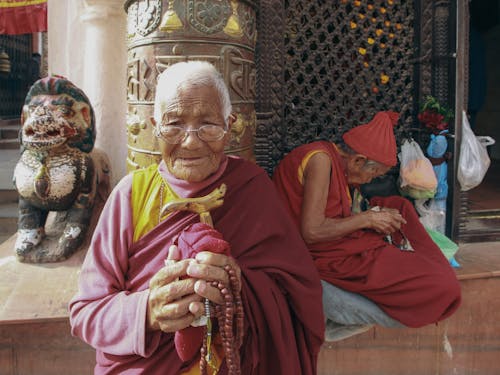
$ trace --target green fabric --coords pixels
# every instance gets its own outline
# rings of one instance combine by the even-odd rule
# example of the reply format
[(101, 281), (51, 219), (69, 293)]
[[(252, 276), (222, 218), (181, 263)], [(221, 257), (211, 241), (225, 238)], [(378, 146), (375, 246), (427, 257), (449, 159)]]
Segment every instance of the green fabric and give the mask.
[(416, 199), (429, 199), (434, 197), (436, 193), (436, 189), (430, 190), (423, 190), (412, 187), (408, 185), (404, 187), (399, 187), (399, 190), (402, 195), (406, 197), (410, 197)]
[(435, 230), (430, 229), (426, 228), (428, 233), (441, 250), (447, 259), (450, 260), (455, 255), (458, 250), (459, 246), (445, 235)]

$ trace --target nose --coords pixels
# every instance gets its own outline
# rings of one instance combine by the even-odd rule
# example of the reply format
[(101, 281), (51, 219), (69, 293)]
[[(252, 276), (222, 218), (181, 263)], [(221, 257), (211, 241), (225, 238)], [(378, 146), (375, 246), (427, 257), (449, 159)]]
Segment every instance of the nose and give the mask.
[(33, 112), (33, 115), (38, 116), (42, 116), (47, 115), (51, 113), (47, 107), (43, 105), (40, 105), (36, 107)]
[(181, 143), (182, 146), (188, 148), (196, 148), (200, 146), (203, 142), (199, 137), (196, 129), (186, 129), (186, 133)]

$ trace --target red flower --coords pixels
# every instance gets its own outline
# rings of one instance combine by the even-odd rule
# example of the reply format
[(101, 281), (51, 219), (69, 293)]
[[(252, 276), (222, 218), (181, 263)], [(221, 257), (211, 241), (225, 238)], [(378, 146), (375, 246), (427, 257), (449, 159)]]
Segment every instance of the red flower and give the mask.
[(448, 128), (448, 122), (445, 121), (445, 116), (441, 114), (434, 110), (428, 110), (418, 113), (418, 120), (423, 124), (431, 131), (436, 134), (437, 134), (444, 130)]

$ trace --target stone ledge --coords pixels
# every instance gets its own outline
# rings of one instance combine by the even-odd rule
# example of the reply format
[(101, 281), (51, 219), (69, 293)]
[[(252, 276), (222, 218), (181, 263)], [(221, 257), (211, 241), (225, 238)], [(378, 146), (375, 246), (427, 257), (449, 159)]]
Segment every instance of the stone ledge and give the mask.
[(462, 289), (462, 304), (456, 313), (444, 321), (418, 329), (391, 329), (376, 327), (366, 332), (339, 342), (326, 342), (321, 349), (318, 366), (318, 375), (418, 375), (422, 374), (457, 375), (498, 375), (498, 354), (500, 350), (500, 299), (497, 294), (500, 289), (500, 242), (495, 242), (461, 244), (455, 259), (463, 266), (456, 270)]
[(77, 290), (77, 283), (78, 273), (88, 246), (84, 246), (74, 254), (66, 261), (56, 263), (36, 264), (22, 263), (17, 260), (14, 252), (15, 234), (0, 246), (0, 324), (11, 324), (41, 322), (52, 320), (68, 319), (68, 302)]

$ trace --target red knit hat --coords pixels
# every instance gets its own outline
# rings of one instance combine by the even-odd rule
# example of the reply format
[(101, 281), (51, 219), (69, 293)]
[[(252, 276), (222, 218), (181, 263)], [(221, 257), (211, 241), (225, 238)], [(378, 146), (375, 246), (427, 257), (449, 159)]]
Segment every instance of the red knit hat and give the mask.
[(376, 114), (371, 121), (366, 124), (360, 125), (353, 128), (343, 134), (343, 140), (349, 147), (358, 153), (366, 156), (368, 159), (373, 160), (388, 166), (395, 166), (397, 163), (396, 153), (397, 155), (397, 147), (393, 128), (396, 124), (399, 117), (398, 113), (390, 111), (383, 111)]

